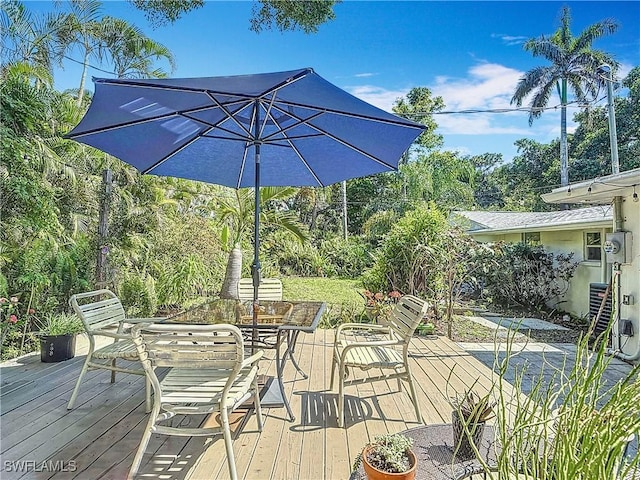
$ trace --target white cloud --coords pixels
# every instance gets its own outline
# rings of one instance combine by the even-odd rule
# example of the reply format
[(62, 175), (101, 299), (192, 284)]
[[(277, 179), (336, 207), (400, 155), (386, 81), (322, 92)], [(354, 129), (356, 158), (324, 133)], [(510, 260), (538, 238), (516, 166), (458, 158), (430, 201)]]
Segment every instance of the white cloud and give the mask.
[(361, 73), (353, 75), (358, 78), (362, 78), (371, 77), (377, 75), (376, 73)]
[(391, 112), (393, 104), (400, 98), (405, 97), (410, 90), (410, 88), (403, 90), (388, 90), (382, 87), (371, 85), (362, 85), (360, 86), (344, 86), (343, 88), (353, 95), (386, 111)]
[(493, 38), (497, 38), (501, 39), (503, 43), (509, 46), (517, 45), (521, 45), (529, 39), (529, 37), (523, 36), (517, 36), (502, 34), (492, 34), (491, 37)]
[(512, 108), (509, 102), (515, 90), (517, 83), (523, 72), (497, 64), (487, 63), (479, 63), (469, 69), (467, 77), (463, 78), (455, 78), (440, 76), (436, 78), (436, 84), (430, 87), (434, 95), (443, 97), (447, 110), (489, 109)]

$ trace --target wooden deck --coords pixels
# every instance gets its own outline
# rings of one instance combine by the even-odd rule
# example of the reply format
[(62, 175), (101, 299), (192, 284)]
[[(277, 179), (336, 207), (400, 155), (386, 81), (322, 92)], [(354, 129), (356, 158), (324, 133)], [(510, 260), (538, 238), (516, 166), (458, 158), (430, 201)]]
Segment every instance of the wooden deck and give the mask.
[[(66, 405), (85, 357), (80, 350), (75, 359), (55, 364), (42, 364), (36, 354), (0, 365), (1, 479), (122, 479), (126, 477), (147, 419), (144, 409), (144, 382), (141, 376), (120, 374), (114, 385), (109, 382), (110, 373), (103, 370), (89, 372), (74, 409), (67, 412)], [(294, 422), (287, 421), (284, 408), (265, 409), (264, 431), (258, 434), (254, 415), (237, 417), (234, 447), (239, 475), (246, 479), (348, 479), (353, 460), (365, 442), (377, 434), (397, 432), (417, 426), (411, 401), (405, 391), (397, 393), (396, 381), (346, 388), (345, 407), (346, 428), (338, 428), (336, 422), (337, 394), (329, 389), (333, 330), (319, 330), (313, 335), (300, 335), (297, 354), (300, 365), (310, 376), (304, 380), (289, 362), (285, 371), (285, 388), (296, 418)], [(448, 390), (450, 395), (479, 379), (478, 385), (489, 388), (493, 351), (481, 346), (467, 350), (443, 337), (415, 337), (411, 346), (413, 370), (425, 423), (449, 423), (451, 409), (447, 401), (446, 379), (455, 365)], [(222, 439), (167, 437), (155, 435), (151, 441), (138, 478), (209, 480), (229, 478)], [(533, 348), (526, 360), (532, 364), (539, 363), (542, 355)], [(628, 371), (628, 365), (615, 360), (614, 376)], [(274, 375), (274, 361), (264, 361), (264, 374)], [(561, 358), (565, 355), (561, 349), (550, 347)]]

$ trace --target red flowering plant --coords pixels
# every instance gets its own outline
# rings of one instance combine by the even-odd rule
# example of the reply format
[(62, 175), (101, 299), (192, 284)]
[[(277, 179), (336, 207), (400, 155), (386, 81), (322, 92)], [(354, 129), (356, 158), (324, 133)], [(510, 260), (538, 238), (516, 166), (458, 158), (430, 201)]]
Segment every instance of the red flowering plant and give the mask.
[(4, 359), (6, 353), (7, 347), (19, 344), (19, 350), (12, 348), (18, 354), (22, 353), (26, 331), (31, 320), (35, 313), (34, 308), (28, 307), (24, 314), (20, 314), (20, 301), (19, 296), (15, 295), (8, 298), (4, 297), (0, 297), (0, 358)]
[(365, 290), (364, 292), (359, 292), (361, 296), (365, 299), (365, 312), (370, 319), (375, 320), (381, 314), (386, 314), (399, 299), (402, 295), (397, 290), (393, 290), (386, 293), (382, 292), (373, 292), (369, 290)]

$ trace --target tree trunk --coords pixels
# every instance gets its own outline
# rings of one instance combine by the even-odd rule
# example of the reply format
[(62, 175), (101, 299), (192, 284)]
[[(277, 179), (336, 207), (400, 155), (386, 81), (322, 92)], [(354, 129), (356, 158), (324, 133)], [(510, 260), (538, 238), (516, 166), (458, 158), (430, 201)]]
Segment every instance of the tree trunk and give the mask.
[(220, 298), (236, 299), (238, 298), (237, 285), (241, 277), (242, 265), (242, 250), (237, 244), (230, 253), (220, 293)]
[(569, 184), (568, 165), (568, 151), (567, 128), (567, 83), (566, 79), (562, 79), (561, 104), (561, 127), (560, 150), (560, 157), (561, 165), (560, 169), (561, 179), (561, 186), (566, 186)]
[(89, 51), (85, 50), (85, 54), (82, 69), (81, 79), (78, 93), (77, 102), (77, 106), (80, 107), (82, 106), (82, 100), (83, 102), (85, 84), (88, 65), (88, 52)]
[(107, 256), (109, 251), (108, 240), (109, 233), (108, 224), (109, 215), (112, 192), (112, 171), (106, 168), (103, 172), (103, 191), (100, 206), (98, 232), (98, 247), (96, 269), (96, 288), (105, 288), (109, 282), (108, 279), (108, 260)]

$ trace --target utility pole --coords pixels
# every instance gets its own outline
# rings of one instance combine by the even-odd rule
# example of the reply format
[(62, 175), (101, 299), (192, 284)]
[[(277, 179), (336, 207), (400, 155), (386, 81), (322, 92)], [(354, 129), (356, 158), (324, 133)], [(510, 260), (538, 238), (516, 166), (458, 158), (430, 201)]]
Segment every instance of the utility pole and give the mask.
[(610, 136), (610, 143), (612, 167), (612, 174), (619, 174), (619, 164), (617, 138), (614, 101), (613, 94), (613, 69), (607, 63), (597, 68), (598, 74), (605, 78), (607, 85), (608, 109), (609, 132)]
[(343, 231), (344, 239), (347, 240), (348, 234), (347, 210), (347, 206), (346, 185), (346, 180), (342, 180), (342, 215)]

